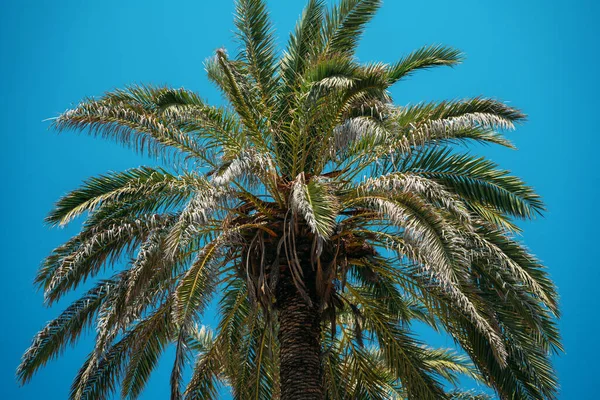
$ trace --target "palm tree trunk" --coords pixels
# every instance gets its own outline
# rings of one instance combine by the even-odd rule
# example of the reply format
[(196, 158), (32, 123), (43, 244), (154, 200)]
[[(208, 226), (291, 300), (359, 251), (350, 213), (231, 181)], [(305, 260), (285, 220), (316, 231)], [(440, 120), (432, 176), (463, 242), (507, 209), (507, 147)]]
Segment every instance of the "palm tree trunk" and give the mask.
[[(279, 310), (280, 373), (281, 395), (281, 400), (323, 400), (325, 396), (323, 384), (323, 374), (321, 360), (321, 313), (315, 301), (311, 306), (306, 301), (299, 293), (289, 276), (283, 275), (278, 285), (277, 296), (277, 303)], [(309, 295), (315, 292), (309, 286), (314, 286), (314, 282), (310, 282), (305, 273), (305, 283), (308, 287)]]

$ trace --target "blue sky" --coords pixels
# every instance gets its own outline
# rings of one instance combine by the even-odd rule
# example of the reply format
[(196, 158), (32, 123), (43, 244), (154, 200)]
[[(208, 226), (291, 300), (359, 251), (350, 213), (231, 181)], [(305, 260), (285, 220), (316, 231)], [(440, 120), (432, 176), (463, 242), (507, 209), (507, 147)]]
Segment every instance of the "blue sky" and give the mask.
[[(232, 50), (232, 1), (180, 0), (79, 1), (5, 0), (0, 2), (0, 132), (2, 139), (2, 221), (0, 232), (2, 255), (0, 354), (0, 396), (9, 399), (30, 399), (42, 396), (47, 400), (66, 398), (70, 383), (91, 342), (85, 339), (39, 373), (28, 386), (19, 389), (14, 378), (15, 367), (35, 332), (62, 310), (66, 302), (48, 310), (42, 304), (42, 295), (33, 289), (32, 282), (38, 264), (48, 252), (77, 231), (77, 227), (51, 231), (42, 221), (53, 201), (91, 175), (153, 163), (111, 143), (69, 133), (59, 135), (49, 130), (46, 120), (84, 98), (130, 83), (154, 83), (188, 87), (216, 104), (222, 100), (205, 78), (202, 62), (222, 45)], [(600, 273), (596, 252), (599, 141), (596, 119), (600, 108), (599, 62), (600, 4), (591, 0), (558, 1), (554, 0), (461, 1), (413, 1), (387, 0), (368, 30), (357, 54), (362, 61), (391, 61), (424, 44), (440, 43), (458, 47), (468, 55), (465, 63), (457, 68), (422, 72), (392, 90), (397, 104), (481, 95), (494, 96), (526, 111), (530, 121), (509, 135), (520, 151), (485, 148), (484, 153), (534, 186), (544, 198), (549, 210), (546, 217), (525, 225), (524, 241), (548, 266), (559, 287), (563, 315), (560, 324), (567, 353), (555, 360), (562, 388), (560, 399), (595, 399), (599, 371), (597, 337), (600, 327), (598, 292)], [(282, 45), (305, 0), (290, 1), (269, 1)], [(143, 399), (167, 399), (169, 359), (155, 373)]]

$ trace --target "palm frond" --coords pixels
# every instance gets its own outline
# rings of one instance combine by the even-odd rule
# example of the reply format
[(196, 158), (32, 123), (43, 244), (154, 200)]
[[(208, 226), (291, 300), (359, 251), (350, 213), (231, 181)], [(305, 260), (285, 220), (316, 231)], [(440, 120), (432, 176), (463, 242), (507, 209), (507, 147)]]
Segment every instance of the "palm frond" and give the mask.
[(331, 234), (335, 225), (337, 214), (338, 205), (336, 199), (332, 194), (332, 190), (325, 181), (312, 180), (307, 183), (305, 181), (304, 175), (300, 175), (294, 182), (292, 189), (290, 202), (293, 210), (304, 218), (313, 233), (322, 239), (327, 239)]
[(326, 16), (326, 20), (324, 32), (327, 53), (346, 53), (353, 54), (364, 31), (366, 25), (373, 17), (381, 4), (381, 0), (341, 0), (339, 5), (333, 7)]
[(124, 255), (133, 256), (133, 252), (146, 238), (154, 229), (165, 227), (171, 223), (171, 219), (155, 215), (150, 215), (145, 218), (133, 219), (126, 218), (110, 221), (107, 227), (99, 226), (86, 230), (76, 237), (65, 246), (61, 246), (46, 259), (36, 278), (36, 282), (44, 289), (45, 300), (50, 304), (58, 300), (68, 291), (75, 288), (89, 277), (97, 274), (105, 263), (114, 263)]
[(235, 23), (238, 30), (238, 38), (242, 42), (243, 46), (240, 54), (240, 58), (247, 63), (248, 69), (254, 80), (261, 94), (262, 101), (265, 106), (265, 111), (269, 111), (272, 107), (274, 94), (276, 89), (275, 63), (276, 49), (274, 41), (273, 28), (270, 22), (268, 13), (265, 2), (261, 0), (237, 0), (236, 9), (236, 19)]
[(144, 196), (164, 197), (164, 204), (178, 203), (190, 194), (189, 190), (193, 182), (203, 180), (200, 176), (193, 174), (187, 174), (180, 176), (174, 175), (160, 168), (140, 167), (121, 172), (114, 172), (89, 179), (79, 188), (62, 197), (56, 204), (54, 210), (47, 216), (46, 221), (54, 225), (65, 225), (74, 218), (82, 213), (92, 211), (106, 202), (114, 202), (132, 198), (138, 198)]
[[(166, 302), (161, 305), (152, 313), (132, 327), (122, 338), (101, 355), (94, 351), (90, 354), (75, 379), (71, 387), (70, 400), (106, 399), (116, 390), (118, 382), (124, 372), (130, 375), (135, 371), (136, 377), (135, 381), (128, 385), (127, 393), (133, 394), (141, 392), (156, 362), (158, 355), (162, 352), (172, 326), (170, 321), (171, 309), (171, 302)], [(127, 364), (131, 357), (137, 357), (139, 363)]]
[(79, 104), (76, 108), (66, 111), (53, 121), (53, 126), (60, 131), (71, 129), (86, 130), (92, 135), (114, 140), (123, 145), (141, 153), (146, 153), (152, 157), (157, 157), (168, 159), (175, 155), (185, 154), (187, 158), (195, 158), (201, 161), (210, 162), (211, 157), (200, 144), (189, 135), (172, 126), (169, 121), (164, 119), (153, 110), (146, 108), (148, 104), (141, 101), (139, 97), (143, 94), (153, 95), (157, 89), (149, 87), (137, 87), (133, 86), (124, 91), (109, 93), (98, 100), (88, 99)]
[[(438, 182), (470, 203), (483, 205), (515, 217), (530, 218), (544, 211), (544, 206), (539, 196), (533, 190), (517, 177), (510, 175), (508, 171), (499, 169), (495, 163), (480, 157), (476, 157), (466, 154), (453, 154), (449, 148), (435, 149), (430, 150), (406, 159), (400, 167), (400, 170), (415, 173)], [(485, 213), (480, 216), (486, 218)]]
[(207, 62), (206, 66), (209, 73), (220, 86), (247, 129), (245, 134), (259, 150), (265, 152), (269, 150), (268, 139), (264, 134), (263, 128), (264, 120), (257, 115), (258, 111), (254, 106), (258, 101), (258, 94), (255, 88), (250, 85), (246, 74), (245, 67), (238, 62), (231, 61), (226, 52), (222, 49), (218, 49), (213, 60)]
[(122, 278), (121, 273), (111, 279), (102, 281), (69, 306), (61, 315), (47, 324), (35, 337), (32, 343), (23, 356), (17, 371), (18, 380), (23, 384), (29, 381), (37, 370), (59, 355), (68, 344), (74, 344), (83, 332), (90, 327), (104, 299), (119, 282)]
[(318, 52), (322, 45), (321, 31), (325, 10), (324, 0), (310, 0), (304, 10), (295, 28), (295, 31), (291, 34), (286, 48), (281, 59), (280, 72), (282, 79), (285, 84), (281, 86), (281, 97), (286, 100), (290, 92), (297, 88), (300, 79), (304, 74), (306, 67)]
[(215, 341), (213, 333), (204, 327), (200, 329), (194, 328), (190, 333), (193, 339), (193, 349), (197, 354), (192, 377), (185, 390), (184, 397), (187, 400), (202, 400), (217, 399), (218, 378), (223, 368), (222, 356), (219, 350), (219, 344)]
[(186, 342), (196, 318), (201, 314), (208, 304), (216, 287), (216, 282), (221, 253), (222, 240), (216, 239), (204, 247), (199, 253), (191, 266), (179, 282), (175, 290), (174, 313), (174, 319), (178, 327), (178, 331), (176, 335), (176, 354), (171, 376), (171, 398), (180, 398), (184, 364), (186, 360), (188, 351)]
[(132, 347), (128, 362), (126, 366), (121, 388), (121, 397), (135, 399), (140, 396), (152, 372), (156, 366), (160, 356), (170, 341), (170, 333), (173, 327), (169, 325), (169, 317), (160, 313), (153, 315), (157, 319), (155, 325), (140, 333)]
[(452, 48), (439, 45), (428, 46), (423, 47), (411, 53), (389, 67), (388, 78), (389, 76), (390, 85), (410, 75), (418, 70), (431, 68), (437, 66), (452, 66), (460, 63), (463, 59), (463, 54), (458, 50)]

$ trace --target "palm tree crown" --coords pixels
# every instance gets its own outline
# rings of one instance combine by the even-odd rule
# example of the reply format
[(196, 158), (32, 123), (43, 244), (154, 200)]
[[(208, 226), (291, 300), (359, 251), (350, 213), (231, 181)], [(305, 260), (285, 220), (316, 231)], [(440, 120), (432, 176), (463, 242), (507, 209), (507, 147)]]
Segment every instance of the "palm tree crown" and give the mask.
[[(557, 327), (557, 294), (542, 265), (514, 237), (517, 219), (530, 219), (543, 211), (543, 202), (531, 188), (490, 161), (457, 150), (456, 144), (478, 142), (513, 147), (501, 133), (526, 118), (520, 111), (487, 97), (403, 106), (393, 105), (388, 89), (417, 70), (460, 63), (461, 52), (442, 46), (423, 47), (392, 64), (358, 62), (354, 52), (364, 28), (381, 4), (379, 0), (344, 0), (330, 9), (320, 0), (309, 1), (281, 56), (277, 49), (264, 0), (237, 0), (235, 25), (242, 50), (233, 58), (222, 48), (206, 63), (207, 74), (227, 98), (227, 107), (209, 106), (194, 92), (166, 87), (133, 86), (84, 101), (53, 121), (57, 130), (78, 129), (115, 141), (178, 166), (174, 168), (141, 167), (92, 178), (59, 200), (46, 222), (63, 226), (82, 214), (86, 218), (80, 233), (55, 250), (44, 261), (36, 278), (49, 306), (107, 267), (122, 265), (111, 278), (101, 280), (38, 333), (19, 366), (18, 377), (22, 383), (93, 325), (97, 331), (95, 346), (72, 384), (71, 399), (99, 399), (119, 390), (123, 397), (138, 398), (165, 348), (173, 344), (176, 356), (170, 381), (173, 399), (214, 399), (220, 384), (230, 385), (236, 398), (297, 399), (481, 398), (472, 393), (446, 389), (464, 373), (492, 387), (501, 398), (536, 399), (556, 398), (557, 384), (549, 356), (561, 349)], [(410, 331), (413, 320), (449, 333), (466, 355), (424, 346)], [(220, 323), (214, 331), (201, 325), (201, 315), (217, 294)], [(189, 382), (183, 380), (191, 356), (195, 357)]]

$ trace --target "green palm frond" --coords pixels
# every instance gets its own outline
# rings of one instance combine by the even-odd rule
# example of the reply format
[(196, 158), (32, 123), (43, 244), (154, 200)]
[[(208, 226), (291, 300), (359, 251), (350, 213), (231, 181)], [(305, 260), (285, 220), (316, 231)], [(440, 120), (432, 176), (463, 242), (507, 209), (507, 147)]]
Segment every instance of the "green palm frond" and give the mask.
[(439, 103), (426, 103), (414, 106), (407, 106), (399, 109), (397, 114), (394, 118), (400, 126), (409, 126), (411, 123), (417, 127), (424, 126), (432, 130), (437, 122), (437, 124), (446, 122), (447, 126), (451, 124), (466, 128), (476, 126), (482, 126), (488, 128), (513, 129), (515, 123), (523, 121), (526, 117), (522, 112), (499, 101), (492, 99), (478, 97), (470, 99), (454, 101), (447, 101)]
[(70, 396), (71, 400), (100, 399), (108, 398), (117, 388), (117, 384), (123, 373), (130, 377), (122, 390), (135, 397), (140, 393), (157, 361), (158, 355), (162, 352), (172, 326), (170, 321), (171, 303), (167, 302), (158, 307), (153, 313), (140, 321), (104, 353), (100, 355), (95, 351), (90, 354), (72, 384)]
[(195, 319), (206, 307), (215, 289), (218, 264), (221, 256), (220, 243), (216, 240), (205, 246), (189, 269), (181, 279), (175, 290), (174, 313), (174, 319), (179, 327), (176, 336), (176, 352), (173, 370), (171, 376), (171, 388), (172, 398), (181, 398), (180, 391), (182, 384), (184, 364), (187, 356), (187, 345), (186, 341)]
[(424, 47), (411, 53), (392, 65), (390, 66), (388, 74), (390, 85), (410, 75), (418, 70), (431, 68), (437, 66), (452, 66), (460, 63), (463, 59), (463, 55), (459, 50), (439, 45), (433, 45)]
[(47, 324), (35, 337), (32, 344), (23, 356), (16, 375), (22, 383), (28, 382), (36, 371), (52, 359), (58, 356), (68, 344), (75, 344), (80, 335), (91, 325), (104, 299), (119, 282), (122, 277), (118, 275), (112, 279), (101, 282), (73, 303), (55, 319)]
[[(486, 159), (466, 154), (453, 154), (450, 149), (434, 149), (421, 153), (407, 159), (399, 169), (414, 173), (436, 181), (445, 186), (465, 200), (473, 204), (485, 206), (509, 215), (522, 218), (530, 218), (544, 211), (544, 206), (539, 196), (533, 190), (517, 177), (510, 175), (508, 171), (499, 169), (496, 164)], [(480, 216), (486, 218), (485, 213)]]
[(113, 263), (121, 259), (124, 254), (133, 257), (134, 249), (144, 241), (153, 229), (163, 227), (171, 223), (170, 218), (164, 218), (151, 215), (145, 218), (133, 219), (123, 219), (112, 221), (105, 227), (96, 227), (85, 230), (71, 241), (65, 247), (61, 247), (46, 259), (36, 278), (36, 282), (44, 289), (45, 300), (50, 304), (62, 297), (66, 292), (75, 288), (88, 278), (96, 275), (106, 263)]
[(273, 101), (273, 96), (277, 87), (277, 83), (275, 73), (275, 65), (276, 49), (274, 41), (273, 28), (270, 22), (266, 5), (264, 1), (260, 0), (238, 0), (236, 7), (236, 24), (239, 40), (244, 44), (240, 55), (240, 59), (245, 61), (248, 67), (249, 72), (256, 84), (261, 96), (266, 112), (271, 109)]
[(222, 355), (219, 349), (219, 343), (216, 343), (213, 332), (204, 328), (198, 329), (196, 328), (189, 333), (193, 337), (192, 349), (197, 353), (193, 375), (185, 390), (184, 397), (187, 400), (196, 400), (217, 399), (217, 394), (218, 380), (223, 368)]
[(325, 9), (324, 1), (320, 0), (310, 0), (304, 10), (295, 28), (295, 31), (291, 34), (286, 48), (281, 59), (280, 72), (284, 84), (280, 89), (280, 97), (286, 102), (282, 104), (288, 106), (289, 96), (293, 91), (297, 89), (301, 78), (303, 76), (307, 66), (318, 53), (322, 46), (322, 41), (321, 32)]
[(161, 205), (179, 204), (190, 195), (190, 189), (196, 186), (203, 187), (207, 186), (202, 177), (194, 174), (188, 174), (181, 176), (176, 176), (160, 168), (139, 167), (122, 172), (115, 172), (89, 179), (79, 188), (69, 193), (58, 201), (54, 209), (45, 220), (49, 223), (56, 225), (64, 225), (77, 216), (83, 213), (92, 211), (106, 203), (120, 201), (125, 201), (131, 198), (135, 199), (144, 196), (156, 196), (164, 199)]
[(364, 31), (366, 25), (373, 17), (381, 4), (381, 0), (341, 0), (339, 5), (333, 7), (327, 15), (324, 29), (324, 33), (326, 45), (326, 53), (348, 53), (353, 54)]
[(170, 326), (161, 324), (168, 323), (168, 317), (157, 314), (165, 320), (158, 320), (156, 325), (152, 331), (143, 332), (136, 338), (137, 340), (132, 348), (130, 358), (125, 369), (121, 390), (121, 397), (135, 399), (140, 396), (152, 372), (156, 366), (160, 356), (168, 344), (170, 337)]
[(236, 112), (247, 129), (245, 133), (247, 137), (256, 148), (262, 151), (268, 151), (268, 139), (262, 135), (263, 129), (264, 119), (259, 117), (255, 104), (259, 101), (256, 88), (250, 86), (247, 76), (246, 67), (241, 65), (238, 61), (230, 60), (227, 54), (224, 50), (218, 49), (214, 61), (207, 63), (207, 69), (215, 78), (228, 98)]

